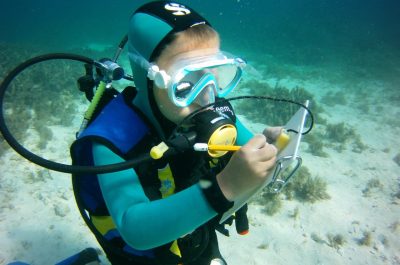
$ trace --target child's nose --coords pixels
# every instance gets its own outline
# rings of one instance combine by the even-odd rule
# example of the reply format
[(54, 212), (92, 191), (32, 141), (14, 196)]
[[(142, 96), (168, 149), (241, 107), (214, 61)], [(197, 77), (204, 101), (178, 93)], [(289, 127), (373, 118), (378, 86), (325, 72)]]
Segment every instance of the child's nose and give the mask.
[(211, 84), (209, 85), (208, 85), (204, 88), (203, 89), (195, 99), (194, 102), (199, 105), (202, 106), (204, 106), (208, 104), (216, 102), (215, 101), (215, 85)]

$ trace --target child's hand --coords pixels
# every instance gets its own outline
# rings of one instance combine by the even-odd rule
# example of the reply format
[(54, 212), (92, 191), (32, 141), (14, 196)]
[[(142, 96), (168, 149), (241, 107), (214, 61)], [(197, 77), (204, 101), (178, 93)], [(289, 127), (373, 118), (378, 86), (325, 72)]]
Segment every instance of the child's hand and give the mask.
[(263, 134), (264, 134), (266, 138), (268, 143), (274, 143), (276, 141), (283, 131), (283, 127), (268, 127), (264, 129)]
[(275, 164), (277, 151), (276, 147), (271, 144), (267, 143), (265, 135), (260, 134), (254, 136), (251, 140), (240, 149), (233, 154), (229, 162), (222, 172), (217, 175), (217, 181), (223, 193), (228, 200), (233, 201), (241, 195), (250, 190), (255, 188), (263, 183), (271, 170), (273, 169)]

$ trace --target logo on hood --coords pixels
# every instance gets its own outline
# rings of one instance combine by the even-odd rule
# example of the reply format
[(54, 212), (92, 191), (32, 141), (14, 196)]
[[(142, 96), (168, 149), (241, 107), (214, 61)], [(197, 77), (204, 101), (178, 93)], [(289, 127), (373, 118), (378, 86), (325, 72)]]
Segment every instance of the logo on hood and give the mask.
[(190, 14), (192, 12), (189, 9), (182, 5), (174, 3), (169, 3), (165, 5), (164, 8), (169, 11), (173, 11), (172, 14), (176, 16), (182, 16)]

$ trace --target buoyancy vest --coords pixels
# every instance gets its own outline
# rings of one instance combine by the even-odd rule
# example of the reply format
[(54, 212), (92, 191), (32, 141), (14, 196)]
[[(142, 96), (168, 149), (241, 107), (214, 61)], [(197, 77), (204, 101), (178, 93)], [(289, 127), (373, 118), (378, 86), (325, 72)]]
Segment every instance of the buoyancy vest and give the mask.
[[(124, 159), (129, 159), (148, 151), (160, 141), (151, 126), (140, 112), (131, 104), (134, 94), (131, 90), (126, 89), (107, 104), (71, 146), (71, 154), (73, 165), (93, 165), (92, 143), (96, 141), (105, 145)], [(127, 264), (159, 264), (177, 264), (187, 257), (181, 257), (175, 241), (148, 251), (139, 251), (132, 248), (124, 242), (114, 225), (108, 211), (98, 183), (97, 174), (74, 174), (72, 178), (74, 191), (77, 204), (83, 218), (88, 226), (94, 234), (108, 256), (116, 257)], [(134, 168), (141, 182), (146, 195), (151, 200), (163, 198), (192, 185), (198, 181), (198, 173), (208, 167), (208, 163), (203, 154), (190, 151), (191, 154), (184, 153), (167, 159), (154, 160), (140, 165)], [(184, 252), (189, 254), (188, 260), (192, 260), (203, 252), (208, 242), (210, 228), (214, 229), (212, 222), (204, 225), (188, 236), (181, 240), (189, 245), (197, 245), (197, 249)], [(163, 186), (163, 178), (172, 183), (173, 185)]]

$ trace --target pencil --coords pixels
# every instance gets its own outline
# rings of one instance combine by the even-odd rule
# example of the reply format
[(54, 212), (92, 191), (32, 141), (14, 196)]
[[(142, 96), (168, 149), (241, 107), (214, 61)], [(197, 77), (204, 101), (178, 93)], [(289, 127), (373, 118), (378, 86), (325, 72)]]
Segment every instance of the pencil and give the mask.
[[(218, 145), (203, 143), (195, 143), (193, 147), (195, 151), (237, 151), (243, 146), (231, 145)], [(290, 139), (289, 135), (285, 133), (281, 133), (278, 138), (275, 142), (275, 146), (277, 147), (279, 151), (283, 150), (288, 144), (290, 140)]]
[(242, 146), (230, 145), (208, 145), (208, 150), (217, 151), (236, 151), (240, 149), (241, 147)]

